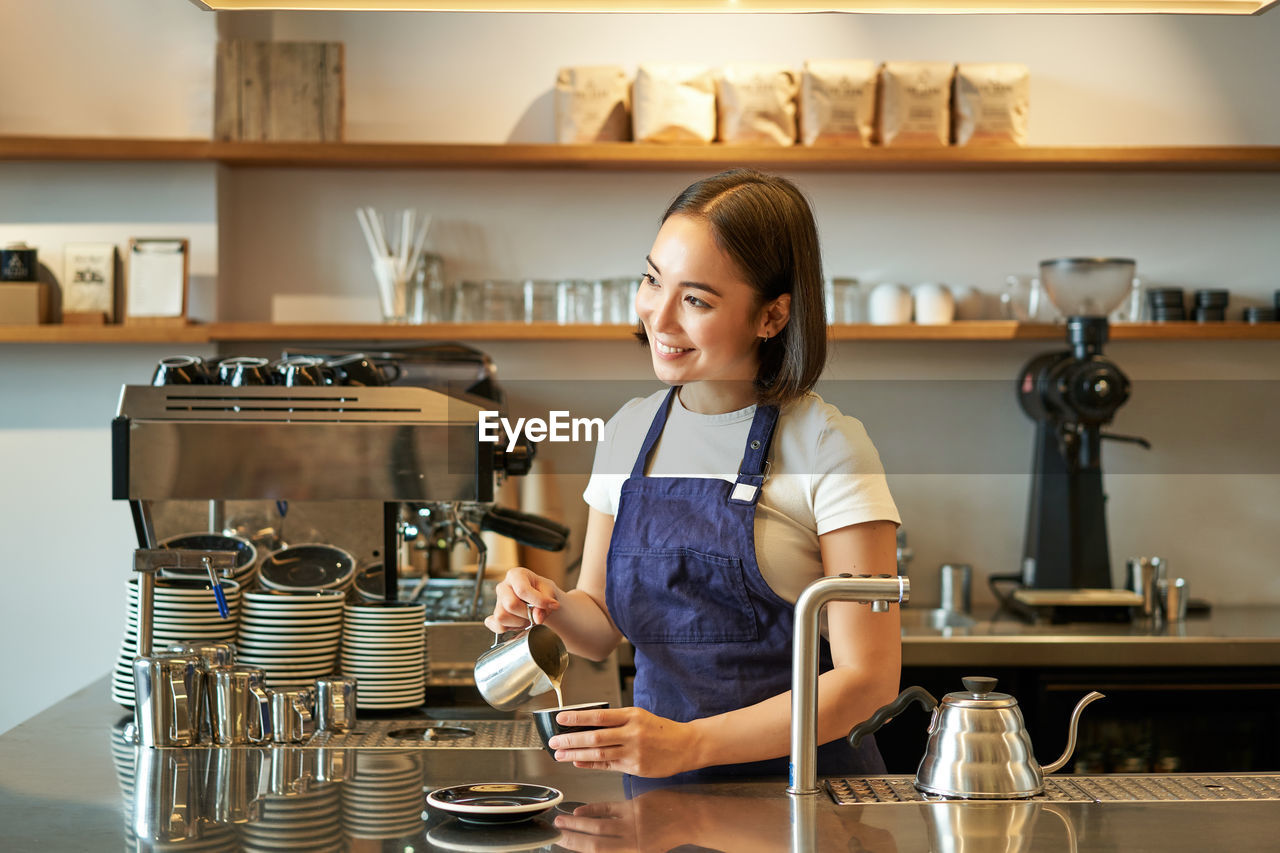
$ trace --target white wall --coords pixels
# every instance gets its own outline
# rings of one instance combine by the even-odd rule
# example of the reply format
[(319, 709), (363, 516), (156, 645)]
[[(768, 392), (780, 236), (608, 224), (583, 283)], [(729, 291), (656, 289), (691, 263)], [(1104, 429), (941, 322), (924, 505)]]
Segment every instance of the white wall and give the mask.
[[(559, 65), (679, 59), (801, 61), (828, 56), (1023, 61), (1031, 67), (1033, 144), (1280, 144), (1278, 15), (1257, 18), (773, 16), (210, 14), (172, 0), (58, 1), (0, 7), (0, 30), (24, 33), (0, 52), (0, 133), (189, 137), (209, 133), (214, 44), (219, 36), (342, 40), (347, 46), (347, 137), (366, 140), (549, 141), (552, 133), (550, 86)], [(209, 166), (1, 165), (0, 240), (31, 239), (56, 272), (62, 243), (95, 235), (120, 241), (160, 227), (190, 236), (204, 276), (192, 292), (223, 320), (267, 320), (277, 294), (368, 295), (367, 259), (350, 210), (359, 204), (432, 210), (450, 277), (611, 275), (636, 269), (664, 203), (696, 174), (222, 170)], [(1187, 286), (1224, 286), (1249, 301), (1263, 301), (1277, 285), (1280, 182), (1275, 175), (993, 174), (884, 175), (808, 173), (795, 176), (815, 199), (829, 272), (996, 287), (1005, 273), (1030, 269), (1043, 256), (1081, 252), (1133, 254), (1149, 280)], [(53, 666), (16, 662), (19, 688), (0, 696), (1, 731), (109, 669), (124, 618), (120, 592), (133, 539), (126, 508), (109, 500), (108, 429), (120, 383), (145, 381), (157, 357), (192, 347), (0, 346), (0, 533), (8, 544), (0, 637), (6, 647), (46, 649)], [(1162, 551), (1200, 594), (1217, 602), (1280, 601), (1273, 528), (1280, 504), (1275, 395), (1242, 380), (1280, 380), (1280, 350), (1272, 343), (1132, 343), (1108, 348), (1137, 384), (1115, 430), (1147, 434), (1156, 444), (1149, 455), (1120, 445), (1107, 448), (1113, 556)], [(1011, 570), (1020, 549), (1032, 431), (1006, 390), (1021, 363), (1047, 346), (1027, 343), (839, 344), (825, 392), (866, 421), (884, 456), (917, 556), (913, 572), (920, 600), (937, 595), (932, 573), (943, 560), (969, 560), (980, 573)], [(518, 407), (534, 409), (556, 399), (587, 410), (612, 404), (589, 379), (649, 381), (645, 360), (629, 343), (478, 343), (493, 355)], [(581, 483), (581, 455), (557, 459), (569, 500)]]

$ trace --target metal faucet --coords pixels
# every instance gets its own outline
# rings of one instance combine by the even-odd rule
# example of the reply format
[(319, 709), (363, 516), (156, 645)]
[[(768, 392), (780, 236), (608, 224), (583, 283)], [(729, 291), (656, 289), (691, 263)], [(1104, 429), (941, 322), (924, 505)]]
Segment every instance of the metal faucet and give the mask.
[(802, 795), (818, 793), (816, 770), (817, 696), (818, 682), (819, 616), (823, 607), (831, 601), (850, 601), (871, 604), (872, 612), (887, 612), (891, 603), (905, 604), (909, 599), (910, 582), (902, 576), (845, 574), (819, 579), (805, 588), (796, 603), (793, 643), (793, 671), (790, 763), (788, 793)]

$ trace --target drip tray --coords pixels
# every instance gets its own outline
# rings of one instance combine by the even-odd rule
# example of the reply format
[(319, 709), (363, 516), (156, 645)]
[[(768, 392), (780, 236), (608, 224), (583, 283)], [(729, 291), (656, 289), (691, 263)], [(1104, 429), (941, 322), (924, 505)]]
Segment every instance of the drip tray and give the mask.
[(416, 749), (468, 749), (473, 750), (496, 749), (542, 749), (542, 745), (531, 720), (449, 720), (445, 721), (414, 719), (410, 720), (359, 720), (352, 732), (319, 732), (301, 746), (305, 748)]
[[(1048, 777), (1045, 781), (1045, 791), (1029, 801), (1083, 803), (1133, 802), (1280, 801), (1280, 775), (1234, 775), (1180, 774), (1116, 775)], [(915, 789), (912, 776), (879, 776), (825, 780), (825, 786), (837, 805), (855, 805), (879, 803), (955, 802), (944, 798), (925, 794)], [(991, 800), (975, 800), (971, 802), (1000, 802)]]

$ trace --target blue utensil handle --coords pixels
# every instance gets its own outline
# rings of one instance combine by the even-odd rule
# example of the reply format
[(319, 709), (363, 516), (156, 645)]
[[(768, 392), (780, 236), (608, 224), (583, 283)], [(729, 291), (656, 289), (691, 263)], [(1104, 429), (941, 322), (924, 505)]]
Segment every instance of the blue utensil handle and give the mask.
[(220, 582), (213, 568), (211, 560), (206, 556), (203, 560), (208, 575), (219, 613), (221, 618), (225, 620), (229, 618), (229, 609)]
[(219, 613), (221, 618), (225, 620), (229, 618), (229, 608), (226, 601), (225, 596), (219, 584), (215, 583), (213, 590)]

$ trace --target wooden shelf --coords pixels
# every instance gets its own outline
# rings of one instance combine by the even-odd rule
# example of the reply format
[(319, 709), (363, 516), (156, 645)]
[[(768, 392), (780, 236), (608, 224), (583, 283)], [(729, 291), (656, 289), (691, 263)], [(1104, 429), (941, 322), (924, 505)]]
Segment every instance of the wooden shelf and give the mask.
[(139, 344), (206, 343), (210, 342), (208, 327), (200, 325), (177, 326), (143, 325), (73, 325), (48, 324), (34, 326), (0, 325), (0, 343), (100, 344)]
[(407, 325), (379, 324), (283, 324), (261, 323), (215, 323), (208, 326), (210, 339), (217, 342), (281, 341), (307, 342), (328, 341), (426, 341), (449, 340), (523, 341), (625, 340), (633, 330), (631, 326), (533, 324), (511, 323)]
[(781, 170), (872, 171), (1123, 171), (1254, 172), (1280, 171), (1280, 146), (1156, 147), (1145, 146), (903, 149), (899, 148), (829, 148), (710, 145), (666, 145), (623, 143), (578, 145), (512, 144), (216, 142), (210, 140), (0, 136), (0, 161), (86, 161), (213, 162), (234, 167), (479, 169), (664, 170), (703, 170), (745, 165)]
[[(634, 328), (628, 325), (571, 325), (502, 323), (413, 325), (343, 324), (216, 323), (183, 327), (42, 325), (38, 326), (0, 326), (0, 344), (149, 344), (267, 342), (347, 342), (472, 341), (629, 341)], [(829, 335), (834, 341), (1064, 341), (1066, 332), (1062, 325), (1024, 324), (1011, 321), (971, 321), (932, 326), (908, 325), (878, 326), (866, 324), (832, 326)], [(1167, 341), (1280, 341), (1280, 323), (1249, 324), (1236, 322), (1203, 324), (1186, 323), (1111, 325), (1110, 340)]]

